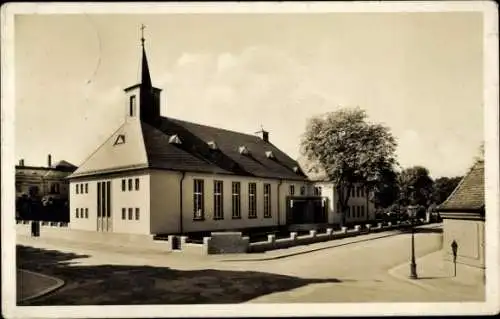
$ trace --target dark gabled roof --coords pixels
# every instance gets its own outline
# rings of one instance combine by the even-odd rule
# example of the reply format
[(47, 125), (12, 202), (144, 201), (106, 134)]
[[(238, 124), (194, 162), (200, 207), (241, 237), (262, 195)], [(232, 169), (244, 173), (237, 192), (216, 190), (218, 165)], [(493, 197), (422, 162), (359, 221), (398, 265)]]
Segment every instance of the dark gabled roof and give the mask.
[(52, 167), (56, 169), (56, 170), (69, 171), (71, 172), (76, 170), (77, 168), (78, 167), (64, 160), (62, 160), (58, 162)]
[(461, 181), (456, 188), (450, 195), (437, 209), (439, 211), (450, 211), (454, 210), (458, 211), (463, 210), (471, 211), (472, 210), (480, 210), (484, 209), (485, 201), (484, 167), (484, 161), (477, 161), (467, 174)]
[[(298, 166), (297, 162), (292, 159), (269, 142), (264, 141), (260, 137), (165, 117), (161, 117), (154, 126), (143, 122), (141, 123), (145, 147), (150, 168), (155, 168), (188, 171), (261, 177), (266, 178), (279, 178), (295, 180), (307, 180), (306, 176), (300, 173), (294, 173), (294, 167)], [(169, 143), (169, 137), (177, 134), (182, 144), (175, 144)], [(246, 146), (249, 151), (248, 155), (240, 154), (239, 146)], [(275, 158), (266, 157), (266, 151), (272, 151)], [(210, 149), (209, 142), (215, 142), (217, 149)]]

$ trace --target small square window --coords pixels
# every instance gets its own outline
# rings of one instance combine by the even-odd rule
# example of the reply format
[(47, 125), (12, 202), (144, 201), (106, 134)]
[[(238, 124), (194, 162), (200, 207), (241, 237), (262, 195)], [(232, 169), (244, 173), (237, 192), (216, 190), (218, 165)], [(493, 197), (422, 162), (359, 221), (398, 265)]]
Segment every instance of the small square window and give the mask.
[(140, 214), (139, 208), (135, 208), (135, 220), (139, 220)]
[(122, 208), (122, 220), (125, 220), (126, 218), (126, 208)]

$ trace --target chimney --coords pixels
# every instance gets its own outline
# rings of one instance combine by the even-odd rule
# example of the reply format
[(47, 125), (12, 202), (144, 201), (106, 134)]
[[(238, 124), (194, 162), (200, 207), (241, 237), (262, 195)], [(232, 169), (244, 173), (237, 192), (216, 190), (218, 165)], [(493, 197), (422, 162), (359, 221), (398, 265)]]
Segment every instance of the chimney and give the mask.
[(269, 132), (264, 130), (263, 127), (261, 130), (256, 133), (263, 141), (268, 142), (269, 142)]
[(24, 165), (24, 159), (20, 159), (19, 162), (19, 166), (23, 167)]
[(49, 153), (48, 156), (47, 164), (49, 168), (52, 167), (51, 155)]

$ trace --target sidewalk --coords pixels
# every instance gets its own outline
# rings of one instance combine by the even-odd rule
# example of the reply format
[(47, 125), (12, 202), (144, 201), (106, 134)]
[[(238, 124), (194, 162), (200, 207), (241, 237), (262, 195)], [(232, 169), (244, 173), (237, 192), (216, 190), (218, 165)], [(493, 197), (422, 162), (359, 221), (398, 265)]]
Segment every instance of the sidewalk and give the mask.
[(419, 286), (422, 288), (445, 294), (448, 296), (460, 296), (462, 301), (485, 301), (485, 285), (483, 275), (483, 270), (473, 267), (461, 264), (457, 264), (457, 275), (454, 277), (453, 263), (443, 260), (443, 252), (440, 250), (416, 259), (418, 279), (409, 279), (409, 263), (402, 264), (389, 270), (389, 274), (396, 278)]
[[(315, 243), (307, 245), (301, 245), (283, 249), (271, 250), (261, 253), (234, 254), (230, 255), (211, 255), (212, 258), (225, 262), (246, 261), (262, 261), (279, 259), (309, 253), (331, 248), (372, 240), (405, 234), (397, 229), (375, 233), (371, 233), (358, 235), (352, 237), (348, 237), (340, 239), (334, 239), (324, 242)], [(427, 225), (419, 226), (419, 228), (441, 228), (442, 224), (431, 224)]]
[(38, 273), (33, 272), (22, 269), (18, 269), (17, 274), (16, 287), (17, 285), (16, 294), (18, 303), (23, 302), (40, 297), (49, 293), (59, 288), (64, 285), (64, 281), (57, 278)]

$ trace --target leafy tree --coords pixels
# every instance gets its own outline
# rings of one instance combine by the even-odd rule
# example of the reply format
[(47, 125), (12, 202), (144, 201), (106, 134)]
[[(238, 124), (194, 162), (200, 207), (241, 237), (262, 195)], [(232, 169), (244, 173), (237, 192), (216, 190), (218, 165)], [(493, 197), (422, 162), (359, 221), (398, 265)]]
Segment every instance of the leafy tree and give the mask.
[(345, 224), (345, 214), (347, 210), (347, 205), (352, 188), (355, 183), (364, 183), (369, 189), (383, 179), (383, 172), (392, 170), (396, 162), (395, 157), (396, 141), (388, 128), (382, 125), (367, 122), (367, 116), (365, 111), (358, 108), (344, 108), (309, 119), (301, 144), (303, 156), (311, 163), (310, 170), (323, 173), (325, 177), (336, 185), (336, 194), (339, 200), (339, 204), (342, 215), (342, 224)]
[(429, 171), (425, 168), (421, 166), (414, 166), (403, 170), (399, 175), (399, 184), (401, 189), (400, 198), (399, 200), (401, 205), (421, 205), (426, 207), (431, 204), (432, 200), (433, 188), (434, 183), (432, 179), (429, 175)]
[(434, 203), (438, 204), (438, 205), (445, 201), (448, 197), (458, 185), (462, 178), (463, 177), (453, 177), (452, 178), (446, 177), (441, 177), (435, 180), (434, 185), (433, 195), (433, 199)]

